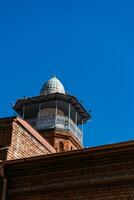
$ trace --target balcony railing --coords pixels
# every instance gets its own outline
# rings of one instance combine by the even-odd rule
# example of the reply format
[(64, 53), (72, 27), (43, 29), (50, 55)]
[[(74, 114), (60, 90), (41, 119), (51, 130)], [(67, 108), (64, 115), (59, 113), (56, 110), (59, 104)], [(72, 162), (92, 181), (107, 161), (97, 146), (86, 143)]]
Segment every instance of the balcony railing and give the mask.
[(65, 130), (71, 131), (80, 142), (82, 143), (83, 137), (82, 131), (79, 128), (71, 119), (68, 119), (70, 118), (66, 116), (56, 115), (53, 114), (49, 115), (48, 114), (41, 117), (36, 118), (38, 119), (32, 119), (28, 120), (31, 125), (38, 130), (48, 129), (53, 128), (59, 128)]

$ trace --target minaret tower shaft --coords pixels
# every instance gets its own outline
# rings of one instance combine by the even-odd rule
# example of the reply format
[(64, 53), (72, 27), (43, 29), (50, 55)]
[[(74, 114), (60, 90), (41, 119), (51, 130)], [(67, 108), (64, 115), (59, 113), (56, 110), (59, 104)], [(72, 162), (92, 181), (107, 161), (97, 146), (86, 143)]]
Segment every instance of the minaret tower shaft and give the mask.
[(83, 146), (83, 124), (91, 117), (88, 113), (78, 100), (73, 96), (66, 94), (64, 87), (60, 81), (54, 76), (45, 83), (42, 88), (39, 95), (31, 98), (27, 98), (19, 100), (15, 103), (14, 109), (20, 116), (26, 120), (46, 139), (47, 139), (50, 144), (55, 148), (57, 152), (73, 150), (77, 149), (81, 149)]

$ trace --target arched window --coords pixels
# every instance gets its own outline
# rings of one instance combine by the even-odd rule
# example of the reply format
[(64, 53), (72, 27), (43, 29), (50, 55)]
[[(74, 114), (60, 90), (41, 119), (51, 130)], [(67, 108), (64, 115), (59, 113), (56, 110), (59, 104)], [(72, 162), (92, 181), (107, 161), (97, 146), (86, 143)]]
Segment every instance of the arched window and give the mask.
[(64, 145), (62, 141), (59, 143), (59, 151), (62, 152), (64, 151)]

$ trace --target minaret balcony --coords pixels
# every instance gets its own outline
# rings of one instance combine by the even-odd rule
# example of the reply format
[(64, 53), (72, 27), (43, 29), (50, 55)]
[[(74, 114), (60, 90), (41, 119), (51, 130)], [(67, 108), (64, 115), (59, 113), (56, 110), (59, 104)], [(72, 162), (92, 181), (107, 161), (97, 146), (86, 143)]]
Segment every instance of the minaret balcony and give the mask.
[(81, 129), (73, 122), (73, 120), (66, 116), (53, 114), (46, 114), (46, 115), (33, 119), (29, 119), (28, 121), (35, 129), (40, 130), (44, 130), (53, 128), (57, 128), (72, 132), (78, 140), (82, 143), (83, 138), (83, 134)]

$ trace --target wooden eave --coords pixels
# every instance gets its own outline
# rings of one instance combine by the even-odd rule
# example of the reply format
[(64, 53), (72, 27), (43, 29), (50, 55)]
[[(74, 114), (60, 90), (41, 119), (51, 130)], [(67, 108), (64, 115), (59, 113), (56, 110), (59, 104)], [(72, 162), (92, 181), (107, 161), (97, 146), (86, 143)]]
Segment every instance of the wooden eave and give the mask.
[(71, 104), (77, 111), (81, 116), (83, 120), (83, 124), (84, 123), (91, 118), (90, 114), (89, 114), (79, 101), (78, 101), (76, 97), (70, 95), (57, 93), (55, 93), (53, 94), (37, 96), (29, 98), (22, 99), (18, 100), (17, 101), (14, 106), (13, 109), (17, 112), (19, 112), (23, 107), (24, 106), (32, 104), (42, 103), (46, 101), (57, 100), (61, 100), (66, 102), (71, 103)]

